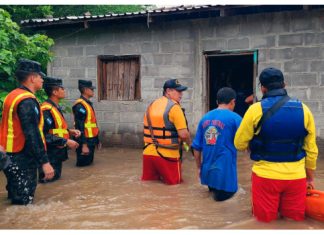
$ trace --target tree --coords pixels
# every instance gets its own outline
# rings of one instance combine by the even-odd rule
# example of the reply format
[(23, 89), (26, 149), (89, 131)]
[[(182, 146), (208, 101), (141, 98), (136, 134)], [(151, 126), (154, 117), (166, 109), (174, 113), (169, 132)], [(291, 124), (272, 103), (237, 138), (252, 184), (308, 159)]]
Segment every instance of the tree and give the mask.
[[(11, 20), (10, 14), (6, 11), (0, 8), (0, 80), (1, 78), (0, 87), (0, 99), (1, 111), (0, 115), (2, 115), (2, 106), (5, 96), (11, 91), (16, 88), (18, 84), (14, 76), (15, 71), (17, 62), (21, 58), (25, 58), (33, 60), (40, 62), (44, 71), (46, 71), (46, 67), (48, 63), (52, 60), (53, 56), (50, 51), (50, 47), (54, 44), (53, 40), (45, 35), (37, 34), (28, 36), (20, 32), (20, 28), (16, 23)], [(44, 93), (40, 93), (36, 95), (40, 100), (44, 100)]]
[(115, 13), (134, 12), (143, 10), (146, 6), (136, 5), (4, 5), (0, 6), (0, 7), (9, 12), (12, 16), (12, 20), (18, 23), (20, 23), (21, 20), (38, 18), (45, 18), (48, 16), (58, 17), (71, 16), (77, 16), (82, 15), (87, 12), (89, 12), (93, 15), (98, 15), (107, 14), (112, 12)]

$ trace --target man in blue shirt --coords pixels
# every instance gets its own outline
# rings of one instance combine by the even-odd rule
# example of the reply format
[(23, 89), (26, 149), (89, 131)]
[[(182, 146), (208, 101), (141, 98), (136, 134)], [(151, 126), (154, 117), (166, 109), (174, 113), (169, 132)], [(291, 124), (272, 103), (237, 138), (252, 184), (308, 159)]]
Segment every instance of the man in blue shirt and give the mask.
[(199, 176), (200, 176), (201, 184), (206, 185), (213, 194), (214, 200), (219, 201), (223, 201), (232, 197), (236, 192), (238, 188), (237, 177), (237, 151), (234, 145), (234, 137), (242, 119), (239, 115), (233, 112), (235, 105), (236, 93), (232, 88), (224, 87), (219, 90), (217, 94), (217, 100), (218, 108), (208, 112), (200, 121), (197, 129), (195, 138), (192, 144), (193, 149)]

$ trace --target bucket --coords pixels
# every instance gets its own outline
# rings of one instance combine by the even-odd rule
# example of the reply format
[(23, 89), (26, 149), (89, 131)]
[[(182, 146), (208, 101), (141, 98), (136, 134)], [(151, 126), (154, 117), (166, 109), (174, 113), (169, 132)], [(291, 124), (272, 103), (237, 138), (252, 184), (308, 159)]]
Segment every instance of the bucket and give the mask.
[(306, 216), (308, 216), (316, 220), (318, 220), (324, 222), (324, 193), (323, 191), (315, 190), (308, 190), (306, 198)]

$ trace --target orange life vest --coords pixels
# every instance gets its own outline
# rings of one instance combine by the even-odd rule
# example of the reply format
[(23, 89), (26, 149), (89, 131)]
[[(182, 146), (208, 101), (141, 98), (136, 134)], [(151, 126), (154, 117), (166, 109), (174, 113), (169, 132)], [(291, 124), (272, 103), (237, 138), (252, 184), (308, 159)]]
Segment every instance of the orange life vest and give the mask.
[[(5, 148), (7, 153), (17, 153), (23, 150), (25, 143), (25, 137), (22, 129), (17, 110), (19, 103), (24, 100), (29, 98), (36, 99), (35, 95), (21, 88), (17, 88), (11, 92), (7, 95), (4, 101), (3, 108), (3, 113), (2, 120), (0, 128), (0, 144)], [(40, 118), (38, 126), (40, 133), (45, 149), (46, 149), (46, 145), (45, 138), (43, 132), (44, 121), (41, 109), (39, 110), (40, 114)]]
[(80, 98), (81, 99), (76, 100), (75, 104), (72, 106), (74, 106), (80, 103), (83, 105), (86, 110), (86, 119), (84, 125), (84, 133), (86, 138), (92, 138), (98, 136), (99, 130), (98, 126), (97, 128), (97, 123), (95, 113), (93, 109), (90, 104), (88, 104), (85, 100)]
[(55, 126), (55, 128), (49, 130), (49, 133), (65, 139), (69, 139), (68, 125), (64, 117), (61, 113), (55, 106), (50, 103), (45, 101), (45, 102), (42, 103), (41, 108), (44, 113), (45, 110), (49, 110), (54, 120)]
[[(144, 116), (144, 142), (154, 144), (161, 147), (171, 148), (175, 149), (179, 147), (180, 140), (179, 140), (177, 131), (173, 123), (170, 122), (169, 117), (169, 113), (171, 109), (174, 105), (179, 105), (174, 101), (165, 97), (161, 97), (153, 102), (148, 108), (146, 113)], [(151, 126), (152, 132), (151, 134), (149, 122), (147, 116), (149, 115), (151, 122)], [(151, 137), (153, 133), (153, 138)]]

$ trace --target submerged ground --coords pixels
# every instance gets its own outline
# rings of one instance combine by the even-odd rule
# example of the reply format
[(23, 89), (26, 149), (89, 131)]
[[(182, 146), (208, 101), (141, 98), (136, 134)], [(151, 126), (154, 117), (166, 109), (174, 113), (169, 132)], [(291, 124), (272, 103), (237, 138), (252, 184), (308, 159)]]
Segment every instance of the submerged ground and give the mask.
[[(12, 206), (6, 198), (5, 181), (4, 175), (0, 172), (0, 229), (324, 229), (324, 224), (309, 218), (302, 222), (280, 220), (269, 223), (259, 223), (251, 216), (250, 195), (250, 178), (252, 161), (244, 154), (238, 155), (239, 192), (231, 199), (224, 202), (214, 202), (206, 187), (200, 185), (196, 174), (195, 163), (192, 156), (188, 154), (184, 155), (183, 168), (184, 184), (173, 186), (168, 186), (158, 182), (144, 182), (140, 180), (142, 166), (141, 149), (105, 148), (96, 154), (94, 163), (91, 167), (81, 168), (75, 168), (75, 154), (71, 151), (69, 160), (64, 163), (62, 179), (56, 182), (44, 185), (38, 185), (34, 204), (27, 206)], [(316, 187), (324, 191), (324, 158), (318, 162), (318, 169), (316, 175)]]

